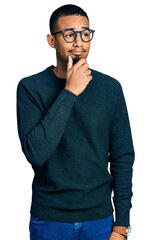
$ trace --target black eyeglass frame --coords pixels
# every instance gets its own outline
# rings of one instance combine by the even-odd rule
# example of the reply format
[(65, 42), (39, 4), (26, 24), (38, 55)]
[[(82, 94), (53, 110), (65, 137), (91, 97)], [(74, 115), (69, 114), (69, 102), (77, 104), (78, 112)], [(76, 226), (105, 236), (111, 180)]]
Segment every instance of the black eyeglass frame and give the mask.
[[(57, 33), (62, 33), (63, 37), (66, 42), (71, 43), (75, 41), (77, 37), (77, 33), (80, 33), (80, 36), (83, 42), (90, 42), (93, 38), (95, 30), (90, 29), (85, 27), (82, 31), (76, 31), (72, 28), (64, 29), (66, 30), (59, 31), (55, 33), (52, 33), (52, 35), (59, 34)], [(69, 42), (65, 39), (64, 34), (66, 31), (70, 31), (71, 29), (75, 34), (75, 39), (73, 41)], [(86, 30), (90, 30), (92, 32), (92, 36), (91, 40), (87, 41), (84, 41), (82, 38), (82, 32)]]

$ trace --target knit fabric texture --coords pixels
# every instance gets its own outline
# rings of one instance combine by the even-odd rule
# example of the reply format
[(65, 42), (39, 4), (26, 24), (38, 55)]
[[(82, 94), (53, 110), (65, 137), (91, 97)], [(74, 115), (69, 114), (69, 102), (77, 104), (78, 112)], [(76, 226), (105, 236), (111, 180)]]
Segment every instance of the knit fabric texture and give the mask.
[[(34, 172), (34, 176), (32, 184), (32, 197), (30, 213), (39, 218), (46, 220), (67, 222), (86, 221), (107, 217), (115, 211), (114, 226), (126, 226), (130, 225), (130, 213), (132, 193), (132, 178), (134, 158), (134, 150), (129, 118), (124, 94), (120, 82), (114, 78), (110, 76), (90, 68), (92, 79), (81, 94), (77, 95), (65, 88), (66, 83), (66, 79), (60, 78), (55, 75), (53, 70), (54, 66), (52, 65), (42, 71), (33, 75), (24, 78), (19, 81), (16, 92), (17, 112), (17, 121), (18, 133), (23, 153), (30, 164)], [(112, 191), (113, 193), (113, 203), (112, 200)]]

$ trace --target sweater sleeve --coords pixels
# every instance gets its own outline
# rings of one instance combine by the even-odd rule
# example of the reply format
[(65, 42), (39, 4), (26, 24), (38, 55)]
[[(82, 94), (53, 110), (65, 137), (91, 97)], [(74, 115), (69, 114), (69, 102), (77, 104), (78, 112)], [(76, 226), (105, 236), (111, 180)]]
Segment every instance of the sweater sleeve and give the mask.
[(61, 138), (65, 129), (72, 107), (78, 96), (68, 90), (64, 88), (62, 90), (46, 113), (45, 116), (35, 101), (31, 93), (24, 84), (20, 81), (17, 87), (17, 118), (18, 132), (22, 148), (25, 155), (30, 164), (32, 164), (33, 169), (40, 168), (51, 156), (54, 152), (58, 146)]
[(135, 154), (133, 146), (133, 142), (131, 132), (130, 125), (127, 108), (122, 88), (120, 83), (118, 82), (117, 98), (117, 102), (116, 107), (112, 121), (110, 127), (110, 145), (109, 149), (110, 157), (109, 155), (110, 167), (110, 171), (113, 178), (113, 201), (115, 209), (115, 215), (116, 219), (113, 225), (116, 226), (130, 226), (130, 208), (132, 207), (131, 200), (132, 195), (133, 197), (132, 188), (132, 177), (134, 158)]

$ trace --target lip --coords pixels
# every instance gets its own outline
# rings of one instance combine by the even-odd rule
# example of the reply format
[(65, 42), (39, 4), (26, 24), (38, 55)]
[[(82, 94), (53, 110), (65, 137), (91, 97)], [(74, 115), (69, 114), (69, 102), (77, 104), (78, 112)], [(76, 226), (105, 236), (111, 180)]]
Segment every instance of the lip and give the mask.
[(71, 51), (72, 54), (76, 55), (80, 55), (84, 53), (84, 51)]

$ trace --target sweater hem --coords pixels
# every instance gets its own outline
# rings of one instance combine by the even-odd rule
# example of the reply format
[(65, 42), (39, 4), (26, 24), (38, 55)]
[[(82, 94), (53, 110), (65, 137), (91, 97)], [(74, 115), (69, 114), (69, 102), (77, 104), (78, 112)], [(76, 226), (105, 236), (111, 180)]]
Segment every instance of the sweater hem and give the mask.
[(111, 200), (109, 201), (107, 201), (102, 205), (87, 209), (79, 210), (66, 210), (54, 208), (52, 207), (44, 206), (40, 204), (35, 202), (31, 204), (30, 212), (31, 214), (32, 215), (38, 218), (48, 221), (54, 221), (69, 222), (88, 221), (94, 220), (107, 217), (111, 215), (111, 213), (112, 215), (114, 210), (112, 205)]

